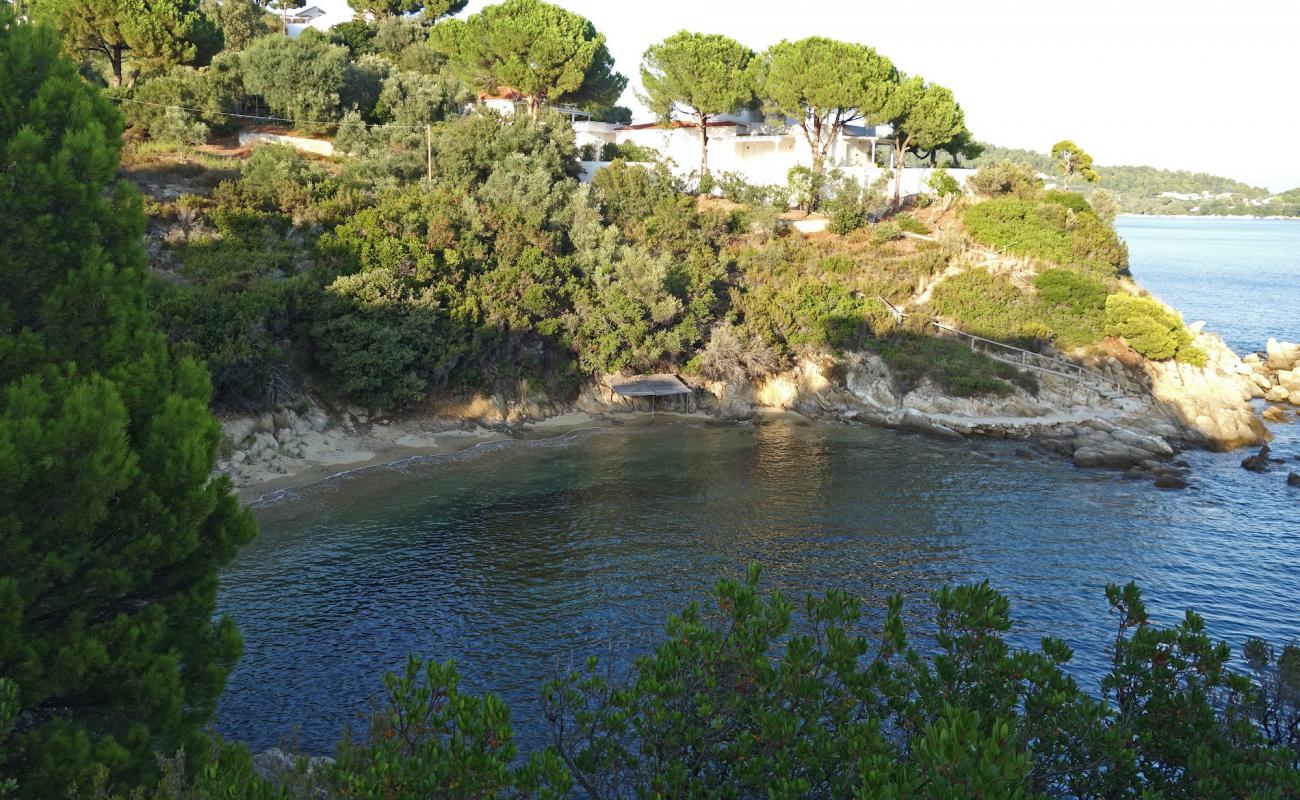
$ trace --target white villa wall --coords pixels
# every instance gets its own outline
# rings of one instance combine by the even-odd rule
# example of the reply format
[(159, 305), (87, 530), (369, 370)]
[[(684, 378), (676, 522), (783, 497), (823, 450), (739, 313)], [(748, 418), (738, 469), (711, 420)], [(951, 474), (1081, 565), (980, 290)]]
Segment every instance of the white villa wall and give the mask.
[(280, 134), (264, 131), (246, 131), (239, 131), (238, 141), (241, 146), (255, 146), (259, 144), (270, 143), (286, 145), (301, 151), (326, 156), (333, 155), (334, 149), (332, 141)]
[[(709, 128), (708, 164), (711, 174), (736, 173), (752, 185), (786, 185), (792, 167), (812, 165), (812, 151), (805, 138), (797, 132), (771, 135), (743, 135), (737, 126), (726, 125)], [(684, 179), (699, 171), (700, 147), (698, 129), (683, 127), (672, 128), (654, 127), (630, 128), (604, 123), (579, 122), (574, 126), (577, 145), (593, 144), (598, 147), (606, 143), (630, 143), (652, 149), (661, 154), (674, 174)], [(841, 137), (832, 146), (827, 161), (827, 169), (834, 169), (864, 185), (870, 185), (888, 170), (873, 165), (870, 139)], [(909, 196), (926, 190), (928, 181), (934, 170), (926, 168), (908, 168), (903, 171), (901, 191)], [(974, 170), (949, 168), (949, 173), (963, 186)], [(584, 162), (584, 176), (586, 180), (603, 166), (603, 162)]]

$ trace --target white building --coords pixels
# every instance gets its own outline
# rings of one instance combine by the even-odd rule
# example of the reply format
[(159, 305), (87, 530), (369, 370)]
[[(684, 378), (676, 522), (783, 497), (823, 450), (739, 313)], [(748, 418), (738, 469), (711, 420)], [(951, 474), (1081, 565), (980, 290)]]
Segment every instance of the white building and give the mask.
[[(735, 173), (752, 185), (786, 185), (791, 168), (812, 165), (812, 150), (802, 131), (794, 124), (774, 125), (767, 123), (756, 111), (743, 114), (723, 116), (708, 123), (708, 169), (711, 174)], [(655, 122), (626, 125), (586, 121), (573, 121), (577, 146), (591, 145), (598, 149), (607, 144), (632, 144), (657, 151), (673, 173), (683, 177), (699, 172), (701, 153), (699, 131), (691, 122), (676, 120), (668, 127)], [(831, 143), (824, 166), (869, 186), (894, 164), (893, 150), (889, 143), (890, 127), (847, 125)], [(912, 195), (921, 191), (933, 170), (909, 168), (903, 172), (903, 193)], [(607, 162), (584, 162), (584, 176), (590, 177)], [(962, 183), (973, 170), (949, 170)]]
[(337, 25), (355, 19), (356, 13), (346, 0), (311, 0), (309, 4), (280, 12), (282, 20), (285, 24), (288, 35), (296, 39), (305, 29), (312, 28), (324, 32)]

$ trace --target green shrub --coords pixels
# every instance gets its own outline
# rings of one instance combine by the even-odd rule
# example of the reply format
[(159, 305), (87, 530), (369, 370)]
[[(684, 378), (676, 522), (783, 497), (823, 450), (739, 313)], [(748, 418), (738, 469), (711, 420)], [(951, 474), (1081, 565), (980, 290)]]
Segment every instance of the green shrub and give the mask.
[(748, 183), (742, 174), (731, 172), (711, 173), (715, 189), (725, 198), (734, 202), (753, 206), (770, 205), (782, 209), (788, 208), (790, 201), (790, 191), (788, 187), (775, 185), (759, 186)]
[(659, 152), (653, 148), (638, 145), (634, 142), (612, 143), (606, 142), (601, 148), (599, 160), (610, 162), (621, 160), (628, 162), (645, 163), (656, 163), (661, 160)]
[(903, 237), (904, 233), (903, 229), (896, 221), (890, 220), (878, 223), (873, 226), (873, 238), (878, 242), (888, 242), (897, 240)]
[(927, 235), (931, 232), (924, 224), (909, 214), (905, 213), (901, 213), (894, 216), (891, 220), (904, 232), (923, 235)]
[(1038, 202), (1010, 197), (1000, 197), (975, 204), (965, 211), (963, 221), (971, 235), (980, 242), (1023, 256), (1047, 260), (1063, 266), (1079, 266), (1106, 280), (1127, 271), (1127, 248), (1111, 227), (1103, 223), (1090, 211), (1075, 213), (1059, 202)]
[(1013, 284), (1008, 278), (980, 269), (972, 269), (946, 279), (937, 285), (932, 293), (930, 305), (938, 315), (951, 320), (963, 331), (996, 340), (1021, 343), (1040, 338), (1047, 333), (1032, 297)]
[(1003, 160), (981, 167), (968, 183), (976, 193), (985, 197), (1011, 196), (1023, 199), (1035, 198), (1041, 192), (1042, 182), (1033, 167), (1025, 163), (1018, 164)]
[(926, 378), (932, 380), (947, 393), (959, 397), (987, 395), (1002, 396), (1013, 392), (1013, 384), (1020, 385), (1030, 391), (1037, 391), (1037, 383), (1031, 375), (976, 351), (960, 341), (929, 335), (897, 335), (869, 342), (869, 349), (881, 356), (904, 391), (909, 391)]
[(1195, 365), (1204, 366), (1206, 354), (1192, 345), (1193, 338), (1178, 314), (1152, 298), (1141, 297), (1118, 291), (1107, 298), (1105, 306), (1106, 330), (1108, 334), (1122, 337), (1127, 344), (1145, 357), (1159, 361), (1176, 358)]
[(860, 204), (854, 199), (847, 198), (837, 195), (827, 206), (831, 214), (826, 228), (833, 233), (843, 236), (861, 228), (867, 224), (867, 217)]
[(1037, 302), (1043, 320), (1051, 330), (1057, 343), (1066, 347), (1079, 347), (1093, 344), (1101, 337), (1105, 322), (1105, 307), (1108, 290), (1104, 282), (1069, 269), (1053, 268), (1036, 275)]
[(1058, 190), (1051, 190), (1044, 193), (1044, 200), (1065, 207), (1078, 214), (1093, 213), (1092, 207), (1082, 195), (1076, 192), (1069, 192)]
[(927, 182), (930, 189), (937, 195), (941, 197), (958, 196), (962, 194), (961, 184), (945, 169), (941, 167), (933, 171)]

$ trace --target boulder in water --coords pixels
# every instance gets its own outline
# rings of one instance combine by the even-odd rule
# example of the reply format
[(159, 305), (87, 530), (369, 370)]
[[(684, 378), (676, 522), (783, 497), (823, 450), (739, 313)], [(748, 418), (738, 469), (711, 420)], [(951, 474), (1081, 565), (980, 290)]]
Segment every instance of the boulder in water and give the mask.
[(1187, 481), (1182, 477), (1176, 474), (1170, 473), (1165, 473), (1160, 475), (1155, 479), (1154, 484), (1157, 488), (1164, 489), (1180, 489), (1188, 487)]
[(1300, 487), (1300, 474), (1293, 472), (1289, 472), (1287, 479), (1287, 485), (1294, 487)]
[(1269, 406), (1261, 415), (1264, 420), (1276, 423), (1284, 423), (1289, 421), (1289, 416), (1283, 408), (1276, 406)]
[(1250, 471), (1263, 473), (1267, 471), (1269, 467), (1269, 460), (1270, 450), (1269, 446), (1265, 443), (1257, 453), (1242, 460), (1241, 466)]
[(1278, 371), (1294, 369), (1300, 362), (1300, 344), (1283, 342), (1270, 338), (1267, 342), (1266, 347), (1267, 363), (1270, 368)]

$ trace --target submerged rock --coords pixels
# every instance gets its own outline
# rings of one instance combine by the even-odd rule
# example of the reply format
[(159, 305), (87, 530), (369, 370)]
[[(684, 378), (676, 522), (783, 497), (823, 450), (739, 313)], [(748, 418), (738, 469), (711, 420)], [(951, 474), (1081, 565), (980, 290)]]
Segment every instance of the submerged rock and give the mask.
[(1257, 453), (1242, 460), (1241, 466), (1247, 470), (1262, 473), (1268, 470), (1270, 461), (1269, 457), (1270, 453), (1270, 447), (1265, 443)]
[(1164, 489), (1178, 489), (1185, 488), (1189, 485), (1184, 478), (1176, 474), (1170, 473), (1160, 474), (1155, 480), (1154, 484), (1157, 488)]
[(1294, 472), (1290, 472), (1287, 477), (1287, 485), (1294, 487), (1300, 487), (1300, 474)]

